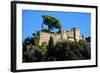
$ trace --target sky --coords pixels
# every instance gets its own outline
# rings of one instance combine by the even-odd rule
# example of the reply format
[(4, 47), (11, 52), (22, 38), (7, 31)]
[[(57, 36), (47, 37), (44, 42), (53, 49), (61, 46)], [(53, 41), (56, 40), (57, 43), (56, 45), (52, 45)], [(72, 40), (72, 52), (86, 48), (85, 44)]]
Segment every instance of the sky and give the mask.
[[(30, 10), (23, 10), (22, 13), (22, 38), (23, 40), (28, 37), (32, 37), (32, 33), (34, 33), (40, 30), (41, 30), (42, 20), (43, 22), (42, 15), (47, 15), (56, 17), (60, 22), (62, 26), (62, 30), (69, 30), (74, 27), (79, 27), (80, 29), (81, 36), (82, 35), (86, 36), (86, 37), (91, 35), (91, 13), (84, 13), (80, 12), (82, 13), (78, 12), (60, 12), (48, 11), (44, 11)], [(47, 29), (47, 26), (45, 25), (44, 24), (43, 28)], [(54, 31), (56, 31), (55, 29)]]

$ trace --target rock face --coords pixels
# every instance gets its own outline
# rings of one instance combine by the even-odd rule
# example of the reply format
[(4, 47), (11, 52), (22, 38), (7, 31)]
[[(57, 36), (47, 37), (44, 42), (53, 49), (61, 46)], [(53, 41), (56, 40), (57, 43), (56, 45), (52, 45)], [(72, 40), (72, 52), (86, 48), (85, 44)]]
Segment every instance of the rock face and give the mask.
[(51, 35), (54, 40), (54, 44), (55, 43), (58, 41), (74, 41), (85, 40), (84, 36), (81, 36), (80, 33), (80, 28), (73, 28), (70, 30), (62, 30), (61, 33), (55, 33), (43, 32), (44, 31), (39, 32), (40, 37), (39, 44), (40, 46), (44, 41), (45, 43), (46, 41), (47, 45), (50, 38)]

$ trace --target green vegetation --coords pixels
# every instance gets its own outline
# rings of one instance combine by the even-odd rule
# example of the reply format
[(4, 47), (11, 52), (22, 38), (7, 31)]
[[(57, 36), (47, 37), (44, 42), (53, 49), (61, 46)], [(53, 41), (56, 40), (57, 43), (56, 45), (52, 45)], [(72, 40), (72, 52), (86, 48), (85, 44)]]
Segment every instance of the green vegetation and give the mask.
[(42, 45), (38, 46), (40, 45), (35, 45), (33, 44), (32, 46), (31, 39), (32, 38), (27, 38), (23, 43), (23, 62), (35, 62), (50, 61), (62, 61), (67, 60), (65, 61), (70, 60), (81, 60), (90, 59), (91, 57), (91, 51), (90, 42), (84, 41), (82, 40), (78, 42), (64, 41), (58, 42), (54, 45), (53, 39), (51, 36), (50, 39), (48, 43), (48, 46), (46, 42), (43, 42)]
[[(61, 32), (61, 28), (62, 27), (60, 21), (56, 18), (52, 16), (48, 16), (48, 15), (42, 15), (42, 18), (43, 18), (43, 23), (42, 23), (42, 26), (43, 26), (43, 23), (48, 26), (48, 29), (51, 32), (51, 30), (53, 30), (55, 28), (55, 29), (59, 29), (59, 31), (58, 32)], [(42, 28), (43, 28), (43, 27)]]
[(39, 36), (35, 35), (33, 39), (35, 47), (36, 46), (39, 44)]
[(86, 38), (87, 43), (88, 42), (91, 42), (91, 37), (90, 36)]
[[(39, 32), (36, 33), (33, 33), (33, 37), (31, 38), (31, 41), (33, 41), (33, 44), (34, 46), (38, 46), (39, 45)], [(34, 39), (32, 40), (32, 39)]]
[(44, 41), (40, 47), (41, 50), (43, 55), (46, 55), (47, 53), (47, 43), (45, 42)]

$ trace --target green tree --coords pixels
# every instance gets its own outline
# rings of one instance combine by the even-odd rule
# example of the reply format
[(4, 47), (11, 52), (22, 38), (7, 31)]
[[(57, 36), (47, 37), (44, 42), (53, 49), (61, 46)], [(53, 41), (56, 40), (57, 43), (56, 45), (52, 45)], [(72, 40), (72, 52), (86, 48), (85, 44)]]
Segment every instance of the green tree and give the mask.
[(47, 43), (45, 42), (43, 42), (41, 46), (40, 47), (40, 48), (42, 52), (42, 54), (45, 54), (43, 55), (47, 54)]
[(23, 62), (39, 62), (43, 60), (43, 56), (41, 50), (38, 46), (30, 46), (29, 50), (23, 53)]
[(52, 48), (54, 45), (54, 41), (51, 35), (50, 37), (49, 44), (49, 48)]
[[(39, 31), (36, 33), (31, 34), (34, 36), (30, 39), (34, 42), (33, 43), (33, 45), (38, 46), (39, 44)], [(33, 37), (33, 40), (32, 39)]]
[(37, 46), (38, 46), (39, 42), (39, 36), (35, 35), (37, 36), (34, 36), (33, 40), (34, 38), (34, 45)]
[(86, 38), (86, 41), (90, 43), (91, 41), (91, 37), (90, 36)]
[[(43, 26), (43, 22), (45, 25), (48, 25), (48, 29), (49, 31), (53, 30), (53, 28), (59, 29), (59, 32), (61, 32), (61, 26), (62, 28), (60, 21), (56, 18), (52, 16), (44, 15), (42, 15), (43, 21), (42, 26)], [(43, 27), (42, 27), (42, 28), (43, 28)]]
[(52, 55), (53, 53), (54, 45), (54, 41), (51, 35), (48, 43), (48, 55)]
[(42, 61), (45, 61), (47, 57), (47, 49), (48, 51), (47, 47), (47, 43), (45, 42), (43, 42), (41, 46), (40, 46), (42, 58)]

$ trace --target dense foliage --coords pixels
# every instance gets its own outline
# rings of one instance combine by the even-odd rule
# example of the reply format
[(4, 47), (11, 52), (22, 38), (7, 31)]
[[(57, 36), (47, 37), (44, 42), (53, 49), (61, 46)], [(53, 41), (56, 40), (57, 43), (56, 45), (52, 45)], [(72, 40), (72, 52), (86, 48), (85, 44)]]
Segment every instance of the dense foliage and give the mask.
[(86, 37), (86, 41), (89, 42), (91, 42), (91, 37), (89, 36), (90, 37)]
[[(55, 28), (60, 30), (58, 32), (61, 32), (61, 28), (62, 27), (60, 21), (58, 19), (52, 16), (48, 16), (48, 15), (42, 15), (42, 18), (43, 18), (43, 23), (42, 23), (42, 26), (43, 26), (43, 23), (48, 26), (48, 29), (50, 31), (53, 30)], [(42, 28), (43, 28), (43, 27)]]
[(57, 42), (54, 46), (54, 42), (52, 37), (50, 37), (50, 39), (48, 43), (48, 46), (46, 42), (43, 42), (42, 45), (39, 46), (38, 44), (34, 44), (34, 42), (31, 42), (35, 39), (31, 38), (27, 38), (23, 43), (23, 62), (35, 62), (50, 61), (57, 61), (72, 60), (81, 60), (90, 59), (91, 57), (91, 51), (90, 42), (84, 41), (82, 40), (78, 42), (65, 41)]

